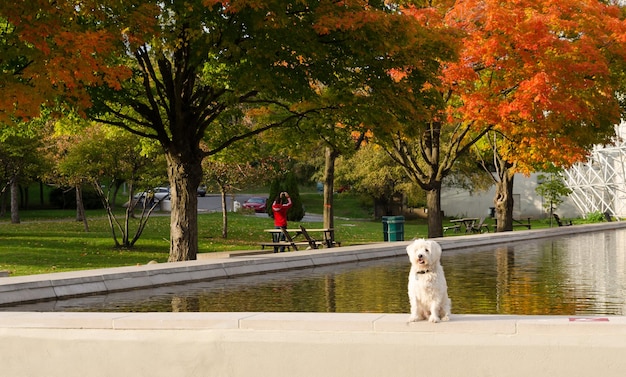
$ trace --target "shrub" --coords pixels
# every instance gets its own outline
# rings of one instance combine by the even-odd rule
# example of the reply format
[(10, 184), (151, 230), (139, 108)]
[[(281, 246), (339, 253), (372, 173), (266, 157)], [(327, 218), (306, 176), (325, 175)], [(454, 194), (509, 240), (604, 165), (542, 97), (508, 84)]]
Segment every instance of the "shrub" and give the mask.
[(301, 221), (305, 213), (299, 191), (298, 185), (294, 173), (288, 173), (280, 179), (276, 179), (271, 183), (270, 188), (267, 211), (270, 216), (273, 217), (273, 213), (271, 206), (274, 200), (281, 192), (285, 191), (289, 193), (293, 204), (291, 209), (288, 212), (287, 217), (288, 221)]
[[(62, 209), (76, 209), (76, 196), (74, 188), (56, 188), (50, 192), (49, 203), (50, 201), (51, 206)], [(94, 190), (90, 189), (83, 189), (83, 204), (85, 209), (103, 209), (102, 201)]]
[(596, 212), (587, 213), (585, 216), (585, 220), (591, 223), (596, 223), (604, 221), (604, 217), (603, 213), (599, 211), (594, 211)]

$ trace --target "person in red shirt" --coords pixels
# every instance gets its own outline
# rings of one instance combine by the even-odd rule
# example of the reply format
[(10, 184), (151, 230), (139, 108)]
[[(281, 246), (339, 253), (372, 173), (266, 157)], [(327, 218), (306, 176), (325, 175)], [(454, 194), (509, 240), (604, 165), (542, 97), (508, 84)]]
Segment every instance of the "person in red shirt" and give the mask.
[[(276, 229), (287, 229), (287, 214), (288, 210), (292, 207), (292, 202), (288, 193), (286, 192), (281, 192), (276, 198), (273, 203), (272, 206), (274, 221), (274, 225)], [(285, 241), (285, 236), (281, 233), (277, 233), (274, 242)], [(274, 252), (284, 252), (285, 248), (283, 245), (279, 248), (274, 246)]]

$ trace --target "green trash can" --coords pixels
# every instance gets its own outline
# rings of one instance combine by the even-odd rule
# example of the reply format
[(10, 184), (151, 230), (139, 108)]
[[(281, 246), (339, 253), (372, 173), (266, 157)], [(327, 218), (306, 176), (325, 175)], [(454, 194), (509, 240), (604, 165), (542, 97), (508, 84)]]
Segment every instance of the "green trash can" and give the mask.
[(404, 220), (405, 220), (403, 216), (382, 216), (383, 229), (384, 241), (387, 242), (400, 241), (404, 241)]

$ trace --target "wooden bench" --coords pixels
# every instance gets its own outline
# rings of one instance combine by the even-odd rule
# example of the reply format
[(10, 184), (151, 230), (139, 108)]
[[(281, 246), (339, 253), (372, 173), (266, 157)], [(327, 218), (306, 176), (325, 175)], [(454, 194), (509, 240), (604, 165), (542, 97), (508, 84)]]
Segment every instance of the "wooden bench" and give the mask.
[[(297, 231), (296, 236), (301, 235), (305, 238), (309, 245), (311, 249), (317, 249), (322, 245), (329, 248), (338, 246), (342, 246), (340, 242), (334, 239), (334, 228), (305, 229), (301, 224)], [(315, 238), (310, 235), (314, 233), (319, 233), (323, 240), (320, 238)]]
[[(265, 242), (261, 243), (262, 250), (266, 246), (270, 247), (274, 247), (276, 253), (278, 247), (285, 247), (289, 249), (293, 248), (296, 252), (298, 249), (297, 244), (292, 238), (289, 234), (286, 229), (280, 227), (280, 232), (272, 233), (273, 242)], [(280, 241), (280, 234), (284, 237), (285, 241)], [(298, 243), (301, 244), (309, 244), (307, 243)]]
[(523, 220), (519, 220), (513, 219), (513, 227), (525, 227), (530, 230), (531, 228), (531, 224), (530, 222), (531, 218), (527, 218), (526, 224), (521, 221)]
[(306, 239), (311, 249), (318, 249), (320, 245), (321, 246), (325, 243), (322, 241), (318, 241), (312, 238), (307, 231), (302, 225), (300, 225), (300, 229), (302, 234)]
[[(259, 243), (263, 250), (265, 246), (277, 248), (280, 247), (286, 247), (297, 251), (299, 246), (307, 246), (312, 249), (317, 249), (322, 245), (329, 247), (340, 246), (341, 244), (333, 239), (333, 229), (316, 229), (308, 230), (301, 225), (300, 225), (298, 230), (290, 229), (292, 230), (280, 229), (269, 229), (264, 231), (271, 233), (273, 238), (272, 242), (263, 242)], [(324, 240), (318, 240), (312, 237), (310, 232), (322, 232)], [(293, 239), (302, 234), (306, 241), (297, 242)], [(294, 237), (291, 236), (289, 232), (294, 233)], [(284, 241), (280, 241), (280, 238), (284, 238)]]
[(553, 216), (559, 227), (566, 226), (572, 226), (573, 224), (571, 220), (567, 223), (564, 224), (558, 215), (554, 213)]
[(449, 230), (451, 230), (455, 233), (459, 233), (461, 228), (460, 224), (455, 224), (453, 225), (445, 226), (443, 227), (443, 231), (444, 233)]
[[(512, 227), (525, 227), (530, 230), (531, 228), (531, 221), (530, 223), (531, 218), (530, 217), (528, 218), (527, 219), (525, 224), (522, 220), (512, 219), (513, 221)], [(494, 219), (494, 231), (497, 231), (497, 219)]]
[(489, 232), (489, 225), (485, 223), (485, 219), (483, 216), (476, 225), (473, 225), (471, 229), (472, 233), (483, 233), (484, 231)]
[(292, 248), (296, 251), (298, 251), (298, 245), (302, 246), (306, 246), (309, 245), (308, 242), (294, 242), (292, 243), (288, 242), (283, 241), (279, 242), (262, 242), (258, 244), (262, 247), (263, 250), (265, 247), (285, 247), (289, 249), (293, 249)]

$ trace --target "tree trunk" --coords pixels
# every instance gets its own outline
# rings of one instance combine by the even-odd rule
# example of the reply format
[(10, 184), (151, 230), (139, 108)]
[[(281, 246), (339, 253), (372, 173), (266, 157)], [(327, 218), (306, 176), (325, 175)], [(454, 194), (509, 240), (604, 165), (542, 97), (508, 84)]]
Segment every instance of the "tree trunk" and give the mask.
[(221, 197), (222, 217), (222, 238), (226, 239), (228, 235), (228, 213), (226, 197), (226, 192), (222, 187), (221, 193)]
[(12, 178), (10, 185), (11, 209), (11, 223), (16, 224), (20, 223), (19, 210), (19, 189), (16, 176)]
[[(329, 229), (334, 228), (334, 210), (333, 206), (334, 198), (334, 183), (335, 161), (338, 155), (336, 151), (329, 147), (326, 147), (325, 154), (325, 167), (323, 183), (324, 183), (324, 199), (323, 218), (324, 228)], [(330, 235), (334, 239), (334, 233)]]
[(496, 196), (494, 202), (496, 210), (497, 232), (512, 231), (513, 227), (513, 210), (514, 206), (513, 191), (514, 175), (511, 169), (507, 168), (500, 174), (500, 178), (496, 183)]
[(443, 237), (443, 228), (441, 212), (441, 182), (435, 182), (434, 187), (426, 192), (426, 197), (428, 213), (428, 238), (434, 238)]
[[(121, 180), (115, 180), (111, 183), (113, 186), (113, 190), (112, 194), (109, 198), (111, 209), (114, 210), (116, 209), (116, 201), (119, 191), (120, 187), (125, 182)], [(109, 194), (111, 194), (110, 190), (106, 192)]]
[(40, 206), (43, 207), (45, 203), (44, 198), (44, 185), (42, 181), (39, 181), (39, 192)]
[(29, 209), (29, 187), (27, 186), (23, 188), (22, 195), (22, 209), (27, 210)]
[(201, 157), (194, 158), (190, 151), (185, 152), (172, 150), (168, 150), (166, 154), (171, 195), (170, 247), (169, 262), (191, 260), (197, 259), (198, 245), (198, 234), (197, 211), (198, 204), (197, 195), (197, 189), (202, 179)]
[(0, 192), (0, 217), (4, 217), (4, 216), (6, 213), (6, 208), (8, 196), (6, 195), (7, 193), (4, 187)]
[(89, 232), (88, 222), (87, 221), (85, 213), (83, 200), (82, 195), (82, 190), (80, 185), (76, 185), (75, 187), (76, 203), (76, 221), (82, 221), (84, 225), (84, 228), (85, 232)]

